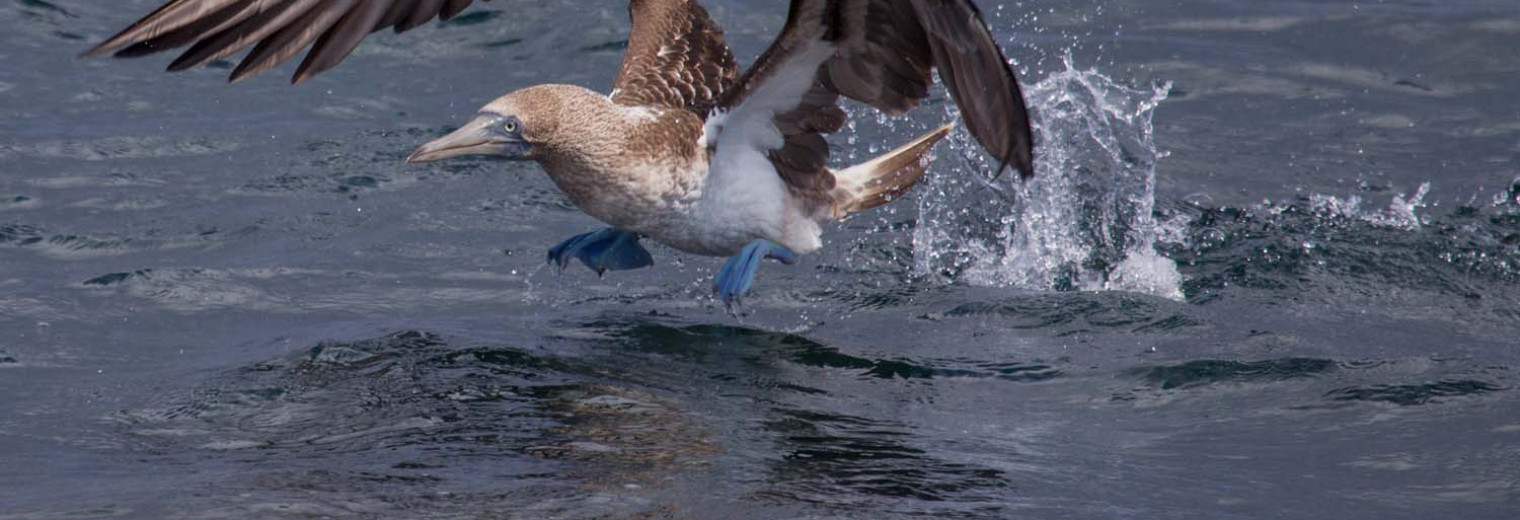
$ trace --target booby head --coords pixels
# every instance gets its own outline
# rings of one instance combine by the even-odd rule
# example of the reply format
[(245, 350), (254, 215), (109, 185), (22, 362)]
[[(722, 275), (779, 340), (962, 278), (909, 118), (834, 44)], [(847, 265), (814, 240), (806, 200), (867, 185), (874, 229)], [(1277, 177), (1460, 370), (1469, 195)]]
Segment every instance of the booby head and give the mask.
[(481, 108), (474, 119), (451, 133), (421, 146), (405, 160), (409, 163), (422, 163), (463, 156), (492, 156), (515, 160), (540, 159), (555, 143), (560, 121), (560, 106), (567, 93), (564, 85), (541, 85), (515, 91), (499, 98)]

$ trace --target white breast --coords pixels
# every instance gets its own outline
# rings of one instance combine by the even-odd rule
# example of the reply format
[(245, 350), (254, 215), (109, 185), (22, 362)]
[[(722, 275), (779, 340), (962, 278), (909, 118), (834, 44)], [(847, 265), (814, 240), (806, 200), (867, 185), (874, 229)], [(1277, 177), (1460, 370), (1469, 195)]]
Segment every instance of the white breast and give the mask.
[(817, 67), (833, 54), (832, 45), (821, 41), (812, 43), (736, 107), (727, 112), (716, 112), (707, 119), (699, 146), (713, 149), (701, 196), (693, 213), (694, 240), (711, 254), (730, 255), (756, 239), (772, 240), (798, 253), (807, 253), (820, 247), (821, 228), (792, 195), (768, 158), (768, 153), (783, 146), (783, 137), (773, 122), (776, 113), (794, 108), (811, 85)]
[(685, 178), (694, 182), (666, 184), (657, 190), (602, 190), (595, 203), (582, 206), (589, 214), (617, 227), (644, 234), (659, 242), (684, 252), (712, 256), (730, 256), (757, 239), (771, 240), (801, 254), (819, 248), (821, 227), (802, 212), (769, 162), (756, 151), (716, 156), (711, 166), (701, 171), (685, 172), (647, 171), (639, 175), (645, 178)]

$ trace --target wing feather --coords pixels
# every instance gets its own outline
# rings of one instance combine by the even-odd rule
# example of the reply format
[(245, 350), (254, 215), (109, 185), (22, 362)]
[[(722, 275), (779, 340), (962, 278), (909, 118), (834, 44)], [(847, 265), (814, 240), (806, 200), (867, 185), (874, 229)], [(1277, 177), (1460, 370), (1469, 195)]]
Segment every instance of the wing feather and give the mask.
[(137, 57), (186, 46), (191, 47), (170, 64), (169, 70), (177, 71), (200, 66), (253, 47), (231, 75), (230, 80), (237, 81), (280, 65), (309, 47), (310, 51), (293, 77), (293, 82), (299, 83), (334, 67), (350, 54), (369, 33), (387, 28), (403, 32), (435, 19), (448, 20), (473, 4), (475, 0), (172, 0), (115, 35), (86, 51), (85, 56), (113, 53), (118, 57)]
[(447, 0), (439, 14), (439, 19), (445, 21), (451, 19), (469, 6), (473, 0)]
[(390, 2), (386, 13), (373, 30), (378, 31), (390, 27), (394, 27), (397, 33), (404, 32), (400, 25), (404, 21), (408, 18), (412, 12), (418, 9), (418, 0), (397, 0)]
[(251, 3), (244, 0), (174, 0), (162, 6), (122, 31), (85, 52), (85, 56), (92, 56), (113, 52), (137, 43), (150, 40), (194, 23), (210, 16), (216, 12), (233, 5)]
[(1032, 134), (1027, 109), (1017, 79), (974, 4), (965, 0), (913, 0), (913, 6), (925, 28), (936, 66), (952, 98), (960, 108), (970, 133), (995, 157), (1000, 160), (999, 170), (1012, 165), (1026, 178), (1034, 175)]
[(292, 0), (279, 3), (269, 9), (259, 11), (253, 16), (239, 23), (199, 40), (188, 50), (170, 64), (169, 71), (179, 71), (203, 65), (208, 62), (221, 59), (253, 45), (302, 17), (309, 10), (322, 0)]
[(695, 0), (631, 0), (629, 7), (632, 24), (628, 47), (614, 82), (613, 102), (630, 106), (657, 106), (689, 109), (705, 118), (712, 107), (737, 76), (738, 68), (731, 51), (724, 40), (722, 31)]
[(380, 27), (380, 23), (388, 13), (389, 6), (383, 0), (360, 0), (360, 4), (356, 6), (330, 30), (323, 33), (303, 60), (297, 70), (294, 82), (300, 83), (336, 66), (359, 45), (366, 36)]
[(192, 22), (115, 51), (114, 56), (123, 58), (143, 56), (169, 49), (177, 48), (193, 43), (204, 35), (219, 32), (256, 14), (258, 5), (252, 0), (246, 0), (240, 3), (232, 3), (219, 10), (211, 12)]
[[(357, 0), (325, 0), (342, 6), (345, 10), (328, 8), (307, 10), (291, 23), (284, 25), (268, 36), (258, 40), (257, 44), (244, 58), (232, 73), (231, 80), (235, 82), (273, 67), (289, 59), (303, 48), (313, 42), (346, 14), (346, 10)], [(216, 54), (225, 55), (237, 51), (230, 47)]]
[[(1024, 101), (1016, 77), (971, 0), (792, 0), (786, 25), (775, 41), (720, 99), (716, 108), (728, 117), (764, 118), (782, 138), (765, 145), (772, 164), (793, 192), (807, 199), (824, 199), (837, 182), (827, 167), (829, 151), (821, 135), (840, 130), (847, 116), (836, 104), (841, 95), (890, 114), (899, 114), (913, 108), (929, 95), (933, 69), (938, 69), (948, 91), (961, 110), (971, 134), (1006, 167), (1013, 166), (1025, 177), (1033, 176), (1032, 134)], [(798, 81), (795, 75), (811, 71), (810, 88), (792, 99), (776, 99), (771, 83)], [(832, 55), (812, 69), (811, 50), (820, 44), (832, 45)], [(752, 129), (755, 120), (725, 122)], [(719, 135), (715, 140), (720, 148), (726, 141)]]
[(405, 20), (396, 26), (396, 32), (403, 32), (424, 24), (440, 13), (443, 7), (444, 0), (418, 0), (416, 3), (416, 8), (410, 12)]

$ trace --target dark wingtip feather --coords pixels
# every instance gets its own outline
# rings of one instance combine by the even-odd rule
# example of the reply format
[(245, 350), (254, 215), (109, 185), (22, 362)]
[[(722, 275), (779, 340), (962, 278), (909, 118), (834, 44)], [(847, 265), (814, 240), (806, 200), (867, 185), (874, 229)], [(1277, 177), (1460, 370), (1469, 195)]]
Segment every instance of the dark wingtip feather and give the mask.
[(157, 47), (148, 42), (141, 42), (117, 50), (113, 53), (113, 57), (118, 58), (134, 58), (146, 56), (161, 51)]
[[(332, 12), (355, 4), (332, 1), (313, 2), (306, 0), (168, 0), (163, 6), (119, 33), (81, 52), (79, 56), (84, 59), (113, 53), (118, 57), (138, 57), (187, 45), (192, 45), (166, 68), (170, 72), (179, 72), (234, 53), (250, 45), (284, 39), (257, 59), (248, 60), (229, 76), (229, 82), (235, 83), (264, 71), (291, 57), (280, 54), (303, 39), (272, 33), (311, 22), (309, 18), (280, 18), (279, 14), (293, 8)], [(365, 14), (361, 27), (348, 29), (337, 48), (321, 53), (314, 64), (302, 67), (292, 79), (292, 84), (299, 84), (337, 65), (368, 33), (389, 27), (402, 32), (433, 20), (453, 18), (473, 4), (475, 0), (367, 0), (360, 4)]]
[(1020, 174), (1021, 179), (1026, 180), (1033, 178), (1036, 174), (1033, 155), (1032, 148), (1023, 148), (1016, 154), (1018, 155), (1016, 164)]
[(96, 57), (119, 51), (124, 47), (128, 47), (139, 42), (135, 35), (145, 22), (170, 6), (166, 5), (133, 25), (80, 53), (79, 57), (84, 58)]
[[(1010, 157), (1004, 159), (1005, 164), (1012, 163), (1019, 171), (1021, 180), (1027, 180), (1035, 177), (1033, 130), (1026, 101), (1018, 81), (1018, 77), (1000, 46), (993, 45), (999, 60), (1003, 64), (1012, 87), (1010, 93), (1015, 107), (1011, 122), (1012, 130), (1010, 134), (1009, 153)], [(972, 3), (972, 10), (980, 20), (981, 14)]]
[(244, 66), (248, 63), (245, 59), (228, 77), (228, 84), (234, 84), (239, 83), (251, 76), (256, 74), (264, 69), (245, 68)]
[(439, 17), (440, 21), (446, 21), (453, 18), (469, 6), (472, 0), (447, 0), (439, 13)]
[(332, 65), (313, 66), (311, 59), (313, 54), (308, 54), (307, 59), (298, 68), (291, 78), (291, 85), (300, 85), (322, 73), (332, 68)]
[(197, 65), (197, 61), (193, 57), (191, 51), (187, 51), (187, 52), (179, 56), (166, 67), (166, 72), (180, 72), (194, 67)]
[(1019, 147), (1012, 150), (1012, 157), (1005, 157), (999, 158), (999, 165), (993, 178), (995, 180), (1002, 177), (1000, 176), (1011, 167), (1018, 172), (1020, 181), (1027, 181), (1035, 176), (1035, 172), (1031, 149)]
[(83, 51), (78, 54), (76, 58), (90, 58), (97, 57), (109, 53), (110, 51), (106, 45), (106, 42), (102, 42)]
[(998, 178), (1010, 165), (1019, 170), (1022, 180), (1034, 177), (1032, 129), (1027, 108), (1017, 77), (974, 3), (967, 0), (933, 3), (921, 0), (914, 3), (929, 39), (932, 57), (943, 81), (952, 98), (961, 109), (971, 135), (999, 161)]
[[(169, 35), (183, 32), (204, 33), (207, 25), (212, 26), (235, 15), (248, 5), (251, 0), (171, 0), (135, 22), (130, 26), (81, 53), (80, 57), (94, 57), (114, 52), (117, 57), (135, 57), (143, 54), (122, 54), (124, 48), (138, 47), (144, 43), (162, 39)], [(154, 45), (151, 49), (164, 50), (178, 45)]]

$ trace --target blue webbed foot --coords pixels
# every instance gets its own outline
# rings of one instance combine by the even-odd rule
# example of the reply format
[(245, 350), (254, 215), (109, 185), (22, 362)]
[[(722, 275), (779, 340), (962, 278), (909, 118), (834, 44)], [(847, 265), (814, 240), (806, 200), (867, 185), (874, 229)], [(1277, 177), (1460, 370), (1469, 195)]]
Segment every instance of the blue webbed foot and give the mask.
[(730, 308), (746, 294), (752, 285), (762, 259), (770, 257), (788, 265), (794, 264), (797, 260), (797, 255), (789, 249), (767, 240), (756, 240), (743, 248), (738, 254), (729, 258), (716, 277), (714, 283), (714, 292), (724, 302), (725, 306)]
[(568, 265), (571, 259), (577, 259), (600, 276), (607, 271), (629, 270), (652, 266), (653, 262), (650, 253), (639, 244), (639, 235), (609, 227), (601, 230), (582, 234), (572, 237), (551, 248), (548, 253), (548, 262), (558, 265), (562, 272)]

